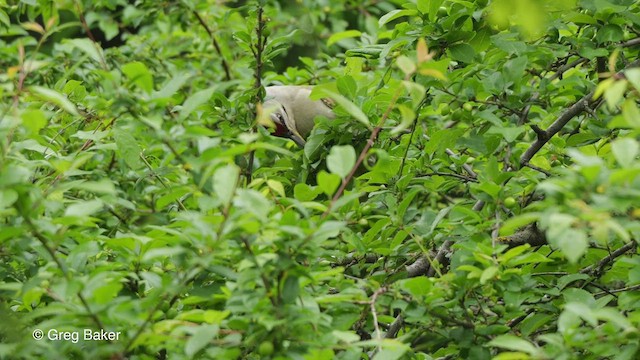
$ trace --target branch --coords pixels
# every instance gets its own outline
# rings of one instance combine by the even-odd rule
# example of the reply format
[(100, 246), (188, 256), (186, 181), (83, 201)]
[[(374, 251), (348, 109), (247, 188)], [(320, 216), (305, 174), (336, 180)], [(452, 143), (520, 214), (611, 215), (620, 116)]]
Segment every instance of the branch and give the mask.
[(573, 118), (585, 110), (587, 105), (592, 99), (594, 92), (593, 90), (586, 95), (571, 106), (545, 131), (537, 131), (532, 125), (532, 129), (536, 132), (537, 138), (535, 142), (525, 151), (520, 160), (520, 164), (524, 166), (529, 163), (533, 156), (541, 150), (544, 145), (568, 123)]
[(610, 254), (601, 260), (596, 264), (587, 267), (581, 270), (580, 273), (589, 273), (595, 276), (599, 277), (605, 267), (612, 262), (617, 258), (623, 255), (629, 251), (633, 250), (635, 251), (637, 244), (635, 240), (630, 241)]
[(108, 70), (108, 67), (106, 63), (106, 60), (103, 53), (102, 48), (98, 43), (92, 33), (87, 23), (83, 13), (79, 2), (76, 0), (74, 2), (82, 27), (91, 41), (100, 58), (100, 62), (103, 70)]
[(398, 315), (392, 323), (390, 324), (388, 329), (384, 337), (386, 339), (396, 338), (397, 334), (401, 328), (404, 324), (404, 320), (402, 316), (403, 315)]
[[(254, 104), (258, 104), (263, 100), (259, 90), (262, 86), (261, 80), (263, 68), (263, 60), (262, 58), (265, 47), (266, 39), (266, 35), (263, 35), (266, 24), (263, 14), (263, 8), (261, 2), (258, 2), (257, 21), (256, 31), (257, 41), (254, 47), (250, 47), (256, 61), (256, 67), (254, 77), (255, 79), (254, 88), (256, 92)], [(251, 150), (249, 154), (247, 173), (247, 184), (251, 183), (252, 180), (253, 166), (255, 155), (255, 150)], [(250, 131), (255, 132), (255, 123)], [(257, 113), (253, 113), (254, 120), (257, 116)]]
[(613, 294), (621, 292), (634, 291), (640, 290), (640, 284), (636, 285), (635, 285), (617, 289), (614, 289), (606, 291), (595, 293), (594, 292), (594, 297), (597, 297), (609, 294)]
[[(562, 66), (551, 76), (548, 79), (549, 82), (561, 77), (566, 71), (579, 65), (590, 60), (586, 58), (580, 58), (570, 63), (566, 64)], [(529, 98), (528, 103), (525, 107), (522, 112), (519, 120), (518, 125), (522, 125), (527, 122), (528, 115), (530, 111), (531, 107), (531, 103), (539, 99), (540, 95), (540, 91), (537, 91)]]
[(451, 251), (451, 247), (453, 244), (453, 240), (446, 240), (440, 247), (440, 248), (431, 262), (426, 256), (421, 256), (413, 263), (407, 266), (406, 267), (408, 278), (415, 277), (424, 275), (430, 277), (434, 277), (437, 271), (434, 265), (440, 264), (444, 267), (447, 267), (449, 263), (449, 255)]
[[(451, 247), (453, 244), (453, 240), (446, 240), (441, 246), (433, 260), (433, 264), (441, 264), (443, 268), (447, 267), (449, 264), (449, 255), (451, 252)], [(425, 276), (432, 277), (436, 274), (436, 270), (434, 266), (430, 266)]]
[(509, 245), (509, 247), (514, 247), (526, 244), (533, 246), (541, 246), (547, 244), (547, 240), (544, 232), (538, 229), (536, 223), (534, 223), (526, 226), (521, 230), (512, 235), (504, 237), (499, 237), (497, 240), (502, 243), (505, 243)]
[(220, 47), (218, 42), (215, 37), (212, 31), (198, 12), (195, 9), (191, 11), (195, 16), (200, 24), (201, 24), (208, 34), (211, 39), (216, 52), (220, 55), (222, 64), (225, 73), (225, 77), (226, 81), (231, 80), (230, 68), (226, 60), (223, 55)]
[(640, 45), (640, 38), (636, 38), (623, 42), (619, 43), (618, 46), (623, 47), (629, 47), (637, 45)]
[(453, 173), (434, 171), (435, 172), (421, 174), (417, 177), (415, 179), (417, 180), (422, 178), (423, 177), (425, 178), (433, 176), (453, 177), (461, 180), (465, 182), (477, 182), (479, 181), (475, 178), (466, 176)]
[[(594, 109), (601, 103), (601, 99), (593, 101), (593, 97), (595, 90), (593, 90), (583, 97), (571, 106), (562, 114), (544, 131), (538, 131), (532, 127), (537, 135), (537, 140), (525, 151), (520, 160), (521, 166), (526, 166), (530, 161), (534, 155), (538, 153), (547, 142), (555, 135), (573, 118), (589, 108), (589, 104), (595, 104)], [(640, 64), (640, 60), (636, 60), (624, 69), (636, 67)], [(622, 72), (619, 72), (613, 76), (622, 76)]]

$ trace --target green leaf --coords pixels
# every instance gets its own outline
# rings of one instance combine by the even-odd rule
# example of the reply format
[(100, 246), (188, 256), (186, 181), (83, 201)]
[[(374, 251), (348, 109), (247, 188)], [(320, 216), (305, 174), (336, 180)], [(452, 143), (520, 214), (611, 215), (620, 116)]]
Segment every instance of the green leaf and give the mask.
[(501, 227), (499, 232), (501, 236), (505, 236), (513, 234), (518, 229), (536, 221), (539, 219), (540, 215), (539, 213), (526, 213), (522, 214), (512, 217), (505, 221)]
[(65, 212), (65, 216), (89, 216), (97, 212), (102, 210), (104, 205), (102, 201), (98, 199), (93, 200), (85, 201), (78, 202), (73, 204), (68, 207)]
[(246, 211), (247, 213), (252, 214), (260, 221), (265, 221), (274, 204), (265, 198), (263, 194), (257, 191), (250, 189), (237, 189), (236, 195), (233, 199), (234, 201), (234, 205)]
[(176, 75), (169, 81), (164, 85), (162, 89), (153, 93), (152, 98), (156, 99), (167, 98), (172, 96), (186, 84), (190, 77), (190, 75), (186, 73)]
[(230, 311), (205, 310), (203, 314), (203, 322), (210, 324), (217, 325), (223, 322), (231, 313)]
[(403, 290), (416, 297), (429, 295), (431, 293), (433, 285), (433, 281), (429, 278), (422, 276), (411, 278), (398, 281), (398, 286)]
[(619, 127), (636, 129), (640, 128), (640, 111), (636, 103), (633, 99), (627, 99), (622, 106), (622, 116), (613, 119), (609, 125), (610, 128), (615, 128)]
[(499, 268), (496, 266), (491, 266), (483, 270), (482, 274), (479, 280), (480, 284), (484, 284), (488, 281), (494, 278), (499, 271)]
[(371, 130), (371, 125), (369, 119), (361, 109), (352, 102), (345, 97), (341, 95), (327, 89), (323, 88), (318, 90), (318, 92), (323, 95), (332, 99), (348, 113)]
[(500, 335), (496, 337), (488, 343), (490, 346), (497, 347), (505, 349), (524, 352), (530, 355), (534, 355), (538, 353), (538, 349), (532, 344), (525, 340), (510, 334), (506, 334), (504, 335)]
[(4, 209), (12, 205), (16, 202), (18, 198), (18, 194), (15, 190), (11, 189), (0, 189), (0, 209)]
[(536, 264), (553, 262), (554, 261), (545, 256), (539, 253), (527, 253), (512, 260), (507, 264), (512, 267), (517, 267), (522, 265), (531, 264)]
[(356, 160), (356, 156), (355, 149), (350, 145), (346, 145), (342, 146), (333, 146), (330, 151), (329, 155), (327, 157), (327, 166), (330, 172), (344, 178), (349, 174), (355, 164)]
[(391, 11), (384, 15), (379, 19), (378, 24), (381, 27), (390, 22), (398, 18), (406, 16), (413, 16), (417, 14), (418, 13), (414, 10), (406, 9), (399, 10), (401, 9), (397, 9)]
[(415, 61), (414, 61), (408, 57), (403, 55), (401, 55), (396, 59), (396, 63), (398, 67), (404, 74), (408, 76), (416, 72), (417, 67)]
[(445, 129), (443, 130), (439, 130), (432, 134), (430, 139), (427, 144), (424, 151), (425, 154), (444, 153), (447, 148), (451, 148), (458, 138), (464, 133), (464, 129)]
[(502, 189), (502, 187), (492, 182), (483, 182), (479, 184), (473, 184), (472, 186), (473, 188), (481, 191), (489, 195), (491, 198), (496, 199), (499, 197), (499, 194)]
[(28, 129), (33, 133), (37, 133), (47, 125), (48, 121), (42, 111), (38, 109), (30, 109), (22, 113), (21, 116), (23, 123), (27, 129)]
[(599, 43), (612, 42), (617, 42), (622, 40), (624, 36), (624, 32), (618, 25), (610, 24), (606, 24), (597, 32), (596, 38)]
[(610, 87), (606, 89), (604, 93), (604, 97), (606, 101), (609, 108), (614, 109), (623, 98), (627, 88), (627, 80), (620, 80), (614, 82)]
[(95, 43), (88, 38), (78, 38), (74, 39), (65, 39), (63, 43), (68, 44), (80, 50), (86, 54), (94, 61), (98, 63), (102, 62), (102, 49), (99, 44)]
[(367, 46), (349, 49), (344, 53), (348, 57), (372, 58), (378, 58), (381, 54), (385, 46), (384, 44), (375, 44)]
[(67, 97), (54, 90), (46, 88), (39, 86), (31, 86), (29, 89), (31, 93), (40, 98), (44, 100), (52, 103), (64, 110), (68, 113), (72, 115), (78, 116), (79, 114), (77, 110), (75, 105), (68, 100)]
[(306, 184), (302, 183), (297, 183), (294, 188), (294, 196), (297, 200), (302, 201), (311, 201), (315, 199), (318, 195), (322, 193), (322, 189), (319, 187), (312, 187)]
[(475, 55), (475, 51), (471, 45), (464, 43), (454, 45), (449, 48), (449, 52), (452, 59), (462, 62), (467, 63), (472, 63), (474, 59)]
[(640, 150), (640, 146), (637, 140), (626, 138), (619, 138), (612, 142), (611, 146), (613, 154), (619, 164), (624, 167), (629, 167), (632, 165)]
[(640, 68), (634, 68), (626, 70), (625, 70), (624, 74), (626, 79), (627, 79), (637, 91), (640, 91)]
[(0, 23), (1, 23), (6, 27), (8, 28), (10, 25), (10, 21), (9, 17), (6, 12), (1, 9), (0, 10)]
[(588, 239), (586, 234), (584, 231), (564, 228), (560, 230), (547, 231), (547, 238), (550, 244), (559, 248), (568, 260), (572, 263), (576, 263), (586, 251), (588, 247)]
[(357, 85), (353, 77), (348, 75), (344, 75), (346, 76), (341, 77), (337, 80), (336, 85), (341, 95), (350, 98), (355, 98), (357, 91)]
[(347, 57), (345, 60), (346, 64), (345, 69), (345, 74), (347, 75), (354, 76), (359, 74), (362, 73), (363, 68), (365, 64), (364, 58), (352, 56), (351, 57)]
[(236, 190), (237, 185), (240, 173), (240, 168), (234, 164), (227, 164), (217, 169), (213, 176), (212, 182), (214, 191), (222, 203), (223, 207), (227, 207), (230, 203)]
[(416, 117), (415, 112), (410, 108), (406, 106), (401, 104), (396, 106), (400, 110), (401, 116), (401, 123), (392, 129), (390, 133), (392, 135), (396, 135), (401, 132), (410, 127), (414, 121)]
[(471, 45), (476, 53), (482, 52), (486, 50), (490, 47), (491, 43), (491, 36), (492, 32), (488, 28), (484, 28), (477, 31), (475, 35), (471, 40), (469, 44)]
[(428, 14), (428, 17), (431, 22), (435, 22), (437, 18), (439, 8), (443, 5), (444, 0), (417, 0), (417, 7), (421, 14)]
[(417, 83), (410, 81), (402, 81), (403, 86), (405, 87), (411, 97), (413, 109), (417, 109), (422, 102), (426, 94), (426, 89), (421, 85)]
[(521, 134), (525, 132), (525, 127), (505, 127), (493, 126), (486, 132), (489, 134), (497, 134), (501, 135), (507, 142), (511, 143), (518, 139)]
[(286, 279), (282, 288), (281, 298), (287, 303), (294, 303), (299, 295), (300, 291), (299, 278), (296, 276), (288, 276)]
[(159, 197), (156, 202), (156, 208), (160, 209), (164, 209), (168, 205), (178, 200), (182, 197), (190, 192), (190, 190), (186, 188), (182, 187), (183, 188), (172, 188), (165, 194)]
[(99, 194), (103, 194), (116, 195), (116, 188), (113, 182), (109, 179), (101, 179), (97, 181), (85, 181), (74, 186), (74, 188), (94, 193)]
[(140, 158), (142, 152), (136, 140), (130, 132), (124, 129), (116, 128), (113, 133), (119, 155), (131, 169), (138, 169), (145, 166)]
[(218, 325), (201, 325), (196, 327), (193, 333), (186, 342), (185, 347), (185, 352), (188, 357), (194, 357), (199, 351), (208, 346), (209, 346), (213, 339), (218, 335), (219, 329)]
[(187, 118), (189, 115), (201, 105), (207, 102), (212, 96), (216, 88), (212, 87), (210, 88), (204, 89), (197, 92), (188, 97), (184, 103), (180, 112), (180, 118), (183, 119)]
[(572, 23), (581, 24), (589, 24), (593, 25), (597, 24), (597, 20), (591, 16), (590, 15), (577, 12), (572, 12), (570, 13), (564, 17), (565, 21), (574, 22)]
[(145, 64), (136, 61), (126, 64), (122, 66), (122, 70), (129, 80), (135, 84), (148, 94), (152, 93), (153, 87), (153, 77), (151, 73)]
[(332, 34), (329, 38), (327, 42), (327, 46), (331, 46), (335, 43), (345, 39), (350, 38), (358, 37), (362, 35), (362, 32), (361, 32), (357, 30), (346, 30), (348, 31), (344, 31)]
[(328, 196), (332, 196), (335, 192), (340, 184), (341, 181), (339, 176), (335, 174), (330, 174), (323, 170), (318, 173), (317, 178), (318, 187)]

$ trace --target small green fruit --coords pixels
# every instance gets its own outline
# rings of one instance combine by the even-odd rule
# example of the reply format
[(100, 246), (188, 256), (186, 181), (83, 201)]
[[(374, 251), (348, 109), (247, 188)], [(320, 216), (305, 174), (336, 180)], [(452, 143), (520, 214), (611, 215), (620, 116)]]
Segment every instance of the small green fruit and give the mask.
[(504, 200), (504, 204), (507, 208), (511, 209), (517, 206), (517, 201), (512, 197), (508, 197)]
[(262, 342), (261, 342), (258, 348), (258, 353), (263, 356), (268, 356), (273, 354), (274, 350), (274, 346), (272, 342), (268, 341), (264, 341)]

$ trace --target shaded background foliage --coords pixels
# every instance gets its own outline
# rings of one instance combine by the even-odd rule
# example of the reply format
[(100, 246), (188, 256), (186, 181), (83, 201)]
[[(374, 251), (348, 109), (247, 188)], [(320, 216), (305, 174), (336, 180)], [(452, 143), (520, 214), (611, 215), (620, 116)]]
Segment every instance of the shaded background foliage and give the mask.
[[(438, 0), (394, 1), (54, 1), (22, 0), (0, 5), (0, 351), (0, 358), (146, 358), (453, 359), (637, 359), (640, 267), (636, 246), (640, 233), (639, 89), (640, 9), (633, 0), (536, 1)], [(262, 84), (317, 84), (316, 96), (331, 96), (338, 104), (336, 121), (319, 121), (303, 150), (286, 140), (271, 137), (255, 120)], [(34, 341), (32, 330), (80, 331), (84, 329), (121, 331), (119, 341)]]

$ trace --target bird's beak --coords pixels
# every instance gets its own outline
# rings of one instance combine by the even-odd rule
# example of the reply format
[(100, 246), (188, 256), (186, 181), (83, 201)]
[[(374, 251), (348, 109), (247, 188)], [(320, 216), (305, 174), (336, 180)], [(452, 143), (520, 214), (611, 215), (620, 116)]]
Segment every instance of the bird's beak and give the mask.
[(287, 137), (294, 141), (299, 147), (304, 148), (306, 141), (299, 136), (290, 132), (289, 133)]

